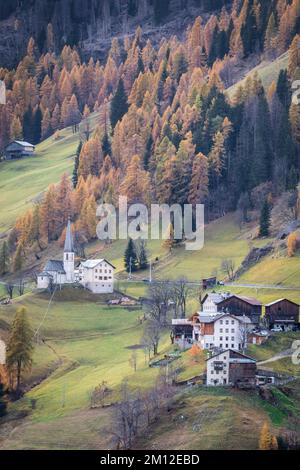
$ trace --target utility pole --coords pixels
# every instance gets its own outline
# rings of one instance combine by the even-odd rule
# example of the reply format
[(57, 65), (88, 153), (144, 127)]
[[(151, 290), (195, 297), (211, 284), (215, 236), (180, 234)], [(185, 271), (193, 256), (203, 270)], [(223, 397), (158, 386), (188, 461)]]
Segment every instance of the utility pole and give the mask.
[(150, 268), (149, 275), (149, 282), (152, 283), (152, 262), (150, 258), (150, 266), (149, 270)]

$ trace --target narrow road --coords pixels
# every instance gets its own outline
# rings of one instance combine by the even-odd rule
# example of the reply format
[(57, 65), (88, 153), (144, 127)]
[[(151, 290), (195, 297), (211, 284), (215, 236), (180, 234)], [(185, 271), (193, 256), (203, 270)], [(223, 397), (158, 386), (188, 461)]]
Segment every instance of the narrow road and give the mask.
[(256, 364), (259, 366), (271, 363), (287, 357), (291, 357), (293, 353), (293, 351), (292, 349), (288, 349), (288, 350), (283, 351), (280, 353), (267, 360), (259, 362)]
[[(281, 285), (277, 284), (273, 285), (263, 284), (236, 283), (224, 283), (224, 285), (218, 287), (231, 287), (238, 288), (261, 289), (286, 290), (300, 291), (300, 287)], [(147, 282), (140, 279), (135, 279), (137, 278), (132, 277), (132, 279), (115, 279), (125, 283), (133, 283), (148, 284), (151, 282), (147, 281)], [(187, 283), (190, 286), (194, 286), (199, 287), (201, 282), (200, 280), (188, 280)], [(153, 283), (158, 283), (167, 281), (172, 282), (177, 281), (174, 279), (162, 279), (164, 280), (157, 279), (153, 279)]]

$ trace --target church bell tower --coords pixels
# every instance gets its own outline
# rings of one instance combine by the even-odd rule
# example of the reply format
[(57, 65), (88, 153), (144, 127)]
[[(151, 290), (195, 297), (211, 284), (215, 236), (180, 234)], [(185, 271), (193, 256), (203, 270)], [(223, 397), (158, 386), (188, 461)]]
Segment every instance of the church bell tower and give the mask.
[(66, 234), (65, 244), (64, 249), (64, 268), (66, 275), (66, 282), (69, 283), (73, 283), (75, 278), (74, 272), (75, 268), (75, 257), (74, 248), (73, 237), (71, 227), (71, 222), (69, 218), (68, 222)]

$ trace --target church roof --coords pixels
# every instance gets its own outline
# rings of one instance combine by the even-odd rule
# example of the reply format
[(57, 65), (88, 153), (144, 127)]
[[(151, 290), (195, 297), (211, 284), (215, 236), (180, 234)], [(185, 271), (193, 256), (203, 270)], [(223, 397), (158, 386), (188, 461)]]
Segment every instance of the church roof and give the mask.
[(45, 272), (57, 272), (63, 274), (65, 274), (64, 265), (63, 261), (55, 260), (49, 260), (46, 265), (44, 271)]
[(73, 253), (74, 251), (73, 234), (72, 236), (71, 224), (70, 219), (69, 219), (66, 232), (66, 236), (64, 250), (65, 253)]

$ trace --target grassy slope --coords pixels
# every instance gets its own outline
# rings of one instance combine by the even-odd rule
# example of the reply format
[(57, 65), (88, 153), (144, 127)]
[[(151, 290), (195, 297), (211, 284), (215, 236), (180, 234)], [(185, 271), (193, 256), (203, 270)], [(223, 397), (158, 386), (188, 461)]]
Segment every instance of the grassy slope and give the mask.
[[(138, 351), (138, 370), (134, 374), (129, 364), (131, 352), (127, 347), (140, 343), (141, 327), (138, 322), (139, 311), (128, 311), (121, 308), (108, 308), (98, 302), (99, 298), (72, 289), (58, 293), (41, 329), (41, 334), (48, 342), (36, 346), (32, 375), (28, 383), (45, 379), (29, 391), (23, 399), (10, 406), (11, 419), (20, 412), (27, 411), (28, 417), (14, 421), (8, 421), (0, 433), (0, 448), (7, 449), (49, 448), (88, 449), (108, 448), (111, 409), (90, 410), (90, 396), (95, 386), (105, 380), (112, 391), (108, 401), (118, 399), (120, 385), (123, 379), (127, 378), (131, 387), (147, 388), (154, 382), (159, 370), (151, 369), (145, 364), (143, 351)], [(138, 441), (137, 447), (152, 448), (207, 449), (211, 448), (238, 449), (256, 449), (257, 439), (263, 421), (270, 420), (275, 427), (284, 425), (287, 416), (285, 396), (280, 397), (279, 409), (264, 402), (256, 395), (222, 389), (197, 389), (192, 391), (185, 391), (176, 398), (173, 411), (161, 414), (159, 422), (150, 431), (148, 436)], [(0, 319), (11, 322), (15, 311), (21, 304), (27, 307), (32, 325), (36, 329), (40, 324), (48, 304), (48, 296), (27, 294), (9, 307), (0, 307)], [(199, 363), (193, 362), (189, 353), (184, 353), (179, 363), (183, 370), (179, 378), (185, 379), (204, 371), (206, 357), (202, 354)], [(282, 335), (261, 350), (257, 347), (251, 354), (267, 358), (283, 348), (290, 347), (289, 342), (294, 338), (295, 334), (286, 336)], [(169, 341), (167, 335), (161, 344), (161, 352), (170, 350)], [(32, 399), (36, 404), (32, 410)], [(293, 400), (288, 407), (295, 406)]]
[[(52, 136), (37, 146), (35, 156), (27, 159), (4, 162), (0, 163), (0, 172), (1, 176), (0, 191), (0, 233), (10, 228), (18, 216), (24, 213), (50, 184), (58, 182), (62, 174), (67, 171), (69, 174), (73, 167), (73, 160), (79, 140), (79, 133), (73, 134), (71, 128), (60, 131), (60, 139), (55, 141)], [(97, 112), (91, 115), (91, 127), (93, 128), (97, 120)]]
[(262, 81), (263, 84), (266, 89), (270, 86), (273, 80), (277, 81), (278, 76), (281, 69), (286, 69), (288, 64), (288, 53), (285, 53), (272, 62), (264, 61), (256, 67), (249, 72), (244, 79), (238, 82), (229, 88), (228, 88), (227, 92), (229, 97), (233, 98), (237, 90), (240, 85), (244, 85), (247, 77), (251, 76), (256, 72), (257, 72)]

